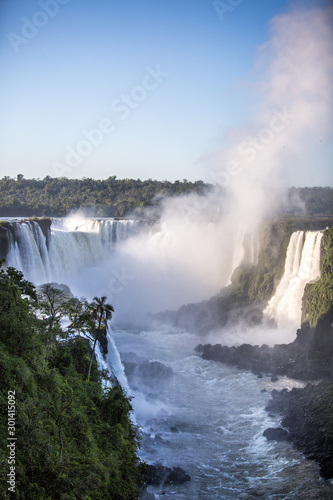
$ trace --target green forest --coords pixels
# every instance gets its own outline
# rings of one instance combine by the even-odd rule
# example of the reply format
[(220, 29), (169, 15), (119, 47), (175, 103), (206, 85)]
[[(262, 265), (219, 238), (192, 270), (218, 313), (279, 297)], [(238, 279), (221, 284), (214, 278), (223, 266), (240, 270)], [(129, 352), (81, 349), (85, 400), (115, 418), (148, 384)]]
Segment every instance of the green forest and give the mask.
[(62, 178), (27, 179), (19, 175), (15, 180), (7, 177), (0, 180), (0, 216), (38, 216), (59, 217), (67, 215), (71, 211), (81, 210), (86, 211), (89, 215), (109, 217), (124, 217), (133, 213), (140, 216), (145, 208), (156, 203), (155, 198), (159, 195), (172, 196), (192, 192), (203, 193), (206, 187), (202, 181), (190, 182), (186, 180), (173, 182), (146, 180), (118, 179), (114, 176), (104, 180), (95, 180), (87, 177), (81, 180)]
[[(111, 176), (104, 180), (96, 180), (91, 178), (75, 179), (45, 177), (44, 179), (26, 179), (20, 173), (16, 178), (4, 177), (0, 180), (0, 217), (17, 216), (30, 217), (34, 216), (63, 217), (73, 211), (83, 210), (87, 215), (101, 217), (111, 217), (142, 216), (147, 208), (157, 206), (164, 195), (170, 197), (190, 193), (204, 194), (208, 190), (213, 189), (213, 185), (206, 184), (202, 181), (191, 182), (185, 179), (181, 181), (177, 180), (173, 182), (166, 181), (131, 179), (119, 179), (115, 176)], [(328, 187), (300, 188), (289, 188), (283, 203), (283, 212), (302, 215), (331, 214), (333, 210), (333, 188)], [(222, 187), (217, 186), (223, 198), (224, 192)]]
[[(113, 374), (99, 372), (94, 352), (98, 341), (102, 351), (107, 349), (106, 334), (106, 323), (112, 316), (113, 309), (104, 297), (95, 297), (92, 302), (75, 298), (71, 294), (47, 284), (37, 289), (32, 284), (24, 279), (22, 273), (13, 268), (0, 269), (0, 388), (1, 433), (0, 461), (1, 477), (8, 480), (0, 482), (0, 497), (33, 500), (53, 499), (58, 500), (101, 500), (105, 499), (122, 500), (137, 498), (144, 464), (138, 460), (139, 432), (130, 419), (132, 408), (130, 399), (124, 392)], [(66, 327), (61, 327), (62, 318), (67, 318)]]

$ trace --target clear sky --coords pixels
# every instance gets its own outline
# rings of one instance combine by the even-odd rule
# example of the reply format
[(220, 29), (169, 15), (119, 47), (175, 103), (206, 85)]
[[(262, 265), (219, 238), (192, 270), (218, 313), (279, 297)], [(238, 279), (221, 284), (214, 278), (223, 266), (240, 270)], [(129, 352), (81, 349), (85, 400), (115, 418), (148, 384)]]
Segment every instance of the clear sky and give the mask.
[[(120, 178), (209, 180), (209, 159), (224, 147), (229, 131), (250, 122), (258, 97), (249, 83), (258, 78), (253, 70), (260, 46), (269, 38), (269, 22), (275, 16), (288, 11), (299, 4), (309, 7), (325, 5), (321, 0), (229, 0), (217, 2), (202, 0), (0, 0), (1, 64), (0, 96), (1, 176), (22, 174), (26, 177), (64, 176), (74, 178), (90, 177), (102, 179), (114, 175)], [(289, 180), (294, 185), (332, 185), (332, 136), (327, 138), (310, 152), (317, 165), (317, 174)]]

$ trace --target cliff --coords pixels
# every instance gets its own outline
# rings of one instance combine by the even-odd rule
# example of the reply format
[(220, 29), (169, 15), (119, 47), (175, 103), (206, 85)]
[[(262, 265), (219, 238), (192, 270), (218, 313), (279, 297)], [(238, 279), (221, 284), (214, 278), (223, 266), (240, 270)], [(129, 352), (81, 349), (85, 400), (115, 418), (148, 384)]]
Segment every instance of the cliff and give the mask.
[(203, 358), (233, 364), (242, 369), (251, 370), (260, 376), (269, 375), (275, 381), (279, 374), (302, 380), (322, 380), (317, 386), (309, 384), (303, 389), (272, 391), (273, 398), (266, 410), (280, 412), (282, 419), (281, 425), (288, 430), (288, 434), (280, 428), (267, 430), (264, 434), (268, 439), (277, 439), (282, 432), (308, 457), (319, 462), (321, 475), (327, 479), (333, 478), (333, 272), (333, 228), (325, 230), (321, 243), (321, 276), (319, 280), (306, 286), (302, 302), (302, 324), (293, 343), (286, 345), (275, 345), (275, 347), (243, 345), (236, 347), (200, 345), (196, 348)]
[(273, 398), (269, 403), (266, 409), (271, 412), (279, 412), (282, 416), (282, 426), (288, 429), (288, 437), (298, 449), (302, 451), (307, 458), (316, 460), (320, 466), (320, 473), (325, 479), (333, 479), (333, 383), (325, 382), (315, 385), (308, 384), (304, 389), (297, 389), (295, 388), (290, 391), (272, 391)]
[(261, 323), (263, 316), (262, 311), (273, 294), (283, 274), (287, 249), (291, 234), (295, 231), (302, 230), (322, 230), (333, 224), (333, 217), (321, 217), (283, 217), (273, 220), (268, 220), (264, 223), (259, 232), (259, 244), (260, 248), (257, 266), (244, 263), (235, 269), (231, 278), (231, 285), (224, 288), (217, 295), (199, 303), (185, 305), (176, 311), (164, 311), (154, 315), (154, 319), (171, 324), (176, 327), (204, 334), (216, 329), (226, 328), (227, 326), (240, 324), (244, 328), (252, 327)]

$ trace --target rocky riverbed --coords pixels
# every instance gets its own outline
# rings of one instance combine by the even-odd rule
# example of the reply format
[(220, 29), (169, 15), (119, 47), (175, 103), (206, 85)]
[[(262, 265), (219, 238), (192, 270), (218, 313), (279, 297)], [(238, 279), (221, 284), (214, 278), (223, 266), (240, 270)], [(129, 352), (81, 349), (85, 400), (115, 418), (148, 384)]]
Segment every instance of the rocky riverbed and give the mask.
[(282, 417), (281, 428), (267, 429), (264, 434), (267, 439), (278, 440), (289, 440), (309, 458), (319, 462), (321, 475), (327, 479), (333, 479), (333, 388), (332, 363), (331, 356), (325, 356), (324, 350), (320, 356), (313, 354), (313, 336), (308, 328), (299, 329), (297, 338), (292, 344), (270, 346), (254, 346), (247, 344), (231, 347), (219, 345), (197, 345), (196, 350), (204, 359), (217, 361), (237, 366), (240, 370), (249, 370), (261, 377), (270, 376), (272, 381), (278, 380), (279, 376), (286, 375), (292, 378), (305, 381), (316, 381), (315, 384), (309, 384), (303, 389), (297, 389), (277, 391), (272, 392), (272, 399), (266, 409), (270, 412), (280, 413)]
[[(323, 382), (316, 385), (309, 384), (303, 389), (297, 389), (295, 388), (290, 391), (284, 390), (280, 391), (272, 390), (272, 397), (266, 409), (271, 413), (278, 412), (283, 416), (281, 424), (289, 432), (284, 435), (285, 439), (291, 440), (296, 447), (302, 451), (307, 458), (316, 460), (320, 466), (320, 472), (323, 477), (327, 479), (333, 479), (333, 382)], [(277, 435), (272, 438), (274, 439), (282, 435), (281, 431), (275, 431)], [(272, 434), (265, 431), (268, 436)]]

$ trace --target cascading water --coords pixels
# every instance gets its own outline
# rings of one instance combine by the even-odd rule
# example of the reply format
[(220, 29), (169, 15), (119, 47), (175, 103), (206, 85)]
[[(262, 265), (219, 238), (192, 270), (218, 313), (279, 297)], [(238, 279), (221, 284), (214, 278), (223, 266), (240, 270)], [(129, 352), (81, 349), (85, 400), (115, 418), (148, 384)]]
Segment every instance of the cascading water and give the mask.
[(35, 221), (12, 222), (15, 236), (9, 240), (9, 250), (6, 260), (7, 265), (12, 266), (24, 272), (26, 278), (36, 284), (54, 280), (65, 280), (74, 273), (103, 259), (115, 250), (117, 244), (135, 233), (138, 221), (132, 220), (83, 220), (70, 219), (53, 219), (51, 227), (49, 241), (41, 229), (40, 225)]
[[(171, 293), (165, 283), (182, 286), (183, 267), (193, 274), (198, 273), (194, 282), (202, 288), (198, 293), (205, 294), (214, 288), (203, 288), (208, 275), (215, 275), (216, 285), (227, 281), (231, 269), (244, 261), (256, 264), (258, 257), (258, 245), (256, 237), (241, 230), (229, 240), (218, 226), (198, 223), (185, 232), (183, 225), (178, 230), (169, 223), (142, 236), (130, 238), (136, 231), (136, 221), (54, 220), (52, 224), (49, 242), (34, 222), (21, 222), (15, 238), (11, 235), (7, 263), (23, 270), (28, 278), (36, 283), (46, 280), (64, 280), (77, 293), (91, 297), (105, 291), (116, 312), (112, 321), (112, 332), (108, 331), (108, 353), (105, 360), (97, 346), (96, 354), (100, 367), (110, 369), (127, 392), (132, 395), (136, 421), (143, 431), (142, 458), (149, 463), (161, 462), (167, 467), (180, 466), (191, 475), (191, 483), (150, 488), (157, 498), (167, 498), (233, 500), (259, 498), (279, 500), (307, 498), (308, 490), (314, 490), (316, 499), (333, 498), (331, 485), (319, 478), (317, 464), (308, 461), (288, 443), (270, 443), (261, 435), (265, 428), (279, 425), (278, 418), (267, 414), (264, 410), (271, 390), (300, 385), (282, 376), (277, 384), (225, 365), (204, 360), (194, 354), (193, 347), (202, 341), (202, 337), (172, 329), (152, 329), (147, 322), (141, 328), (130, 322), (129, 315), (139, 298), (160, 294), (163, 304)], [(284, 276), (269, 306), (280, 324), (278, 311), (285, 312), (288, 307), (280, 305), (286, 293), (292, 306), (286, 321), (295, 321), (292, 311), (300, 311), (300, 299), (305, 283), (319, 276), (321, 232), (297, 232), (292, 235), (288, 249)], [(195, 287), (191, 286), (180, 294), (185, 303)], [(131, 297), (130, 288), (132, 282), (138, 284), (139, 294)], [(231, 241), (225, 261), (221, 256), (226, 249), (218, 247)], [(219, 265), (215, 266), (213, 250), (216, 246)], [(120, 304), (125, 312), (117, 321)], [(192, 255), (194, 248), (198, 254), (198, 260)], [(178, 260), (182, 251), (186, 259)], [(224, 265), (224, 274), (218, 274)]]
[(300, 326), (301, 318), (301, 304), (305, 286), (309, 282), (316, 279), (320, 276), (320, 247), (322, 235), (322, 231), (297, 231), (292, 234), (290, 240), (287, 251), (284, 273), (274, 295), (269, 302), (264, 312), (267, 317), (274, 319), (279, 327), (285, 327), (290, 326), (296, 329)]
[(256, 231), (248, 231), (244, 225), (239, 225), (235, 233), (234, 237), (234, 241), (232, 255), (231, 272), (227, 284), (231, 284), (231, 278), (234, 270), (243, 263), (256, 265), (258, 261), (259, 249), (259, 241), (258, 236)]
[(6, 261), (8, 265), (12, 266), (24, 272), (25, 276), (30, 280), (35, 283), (45, 282), (50, 272), (50, 264), (48, 255), (48, 251), (46, 243), (46, 239), (39, 226), (36, 222), (24, 222), (22, 223), (13, 223), (15, 236), (11, 238), (9, 250)]

